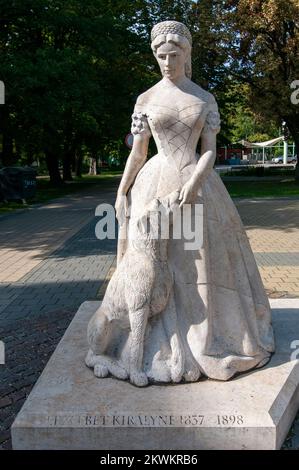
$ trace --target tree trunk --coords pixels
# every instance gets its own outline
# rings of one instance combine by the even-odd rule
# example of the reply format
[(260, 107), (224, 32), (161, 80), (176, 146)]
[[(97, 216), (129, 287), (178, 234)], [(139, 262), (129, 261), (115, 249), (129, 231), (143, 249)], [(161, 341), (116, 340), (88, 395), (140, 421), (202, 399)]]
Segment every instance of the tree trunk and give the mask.
[(101, 174), (102, 172), (102, 162), (101, 158), (98, 158), (98, 174)]
[(15, 163), (15, 159), (13, 151), (13, 138), (10, 136), (4, 133), (3, 136), (2, 154), (1, 157), (3, 166), (7, 166), (12, 165)]
[(14, 147), (13, 132), (11, 126), (9, 111), (9, 106), (5, 105), (0, 107), (0, 131), (2, 135), (2, 149), (1, 158), (3, 166), (13, 166), (16, 162), (16, 156), (14, 153)]
[(69, 151), (65, 154), (63, 162), (63, 180), (66, 181), (71, 181), (73, 180), (72, 173), (72, 155), (70, 151)]
[(298, 133), (294, 136), (297, 138), (294, 138), (295, 142), (295, 153), (297, 157), (297, 162), (295, 168), (295, 181), (298, 185), (299, 183), (299, 133)]
[(299, 183), (299, 126), (298, 117), (296, 120), (296, 115), (294, 118), (290, 120), (286, 119), (286, 123), (292, 138), (294, 139), (296, 152), (297, 158), (297, 163), (295, 169), (295, 181), (298, 185)]
[(76, 176), (80, 178), (82, 177), (82, 171), (83, 155), (81, 151), (79, 150), (78, 149), (76, 156)]
[(90, 160), (89, 176), (90, 175), (95, 175), (93, 176), (97, 175), (97, 166), (96, 162), (97, 163), (95, 158), (91, 157)]
[(50, 182), (54, 185), (58, 185), (62, 184), (62, 181), (61, 176), (59, 170), (59, 166), (58, 159), (56, 153), (53, 153), (48, 150), (45, 153), (46, 158), (46, 162), (49, 173), (50, 178)]
[(297, 157), (297, 162), (295, 168), (295, 181), (299, 186), (299, 168), (298, 155), (299, 145), (296, 145)]

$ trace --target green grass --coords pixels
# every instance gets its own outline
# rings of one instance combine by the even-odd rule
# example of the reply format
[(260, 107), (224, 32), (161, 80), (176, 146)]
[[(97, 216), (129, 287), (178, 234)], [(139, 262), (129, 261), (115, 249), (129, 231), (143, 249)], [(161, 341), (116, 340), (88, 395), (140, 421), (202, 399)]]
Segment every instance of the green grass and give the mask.
[(25, 207), (27, 207), (22, 204), (15, 202), (10, 202), (6, 203), (0, 202), (0, 214), (4, 214), (12, 212), (16, 210), (16, 209), (20, 209)]
[(271, 176), (279, 176), (293, 178), (295, 174), (295, 170), (294, 166), (292, 167), (288, 167), (284, 168), (278, 165), (277, 167), (273, 166), (269, 167), (257, 167), (245, 166), (241, 169), (235, 170), (234, 167), (229, 167), (225, 176), (255, 176), (259, 177), (264, 176), (266, 177)]
[(51, 185), (48, 177), (37, 178), (37, 190), (35, 198), (27, 201), (27, 206), (16, 202), (0, 203), (0, 214), (5, 214), (16, 210), (17, 209), (23, 209), (32, 205), (35, 204), (45, 203), (54, 199), (62, 197), (71, 194), (79, 192), (93, 185), (97, 185), (101, 188), (109, 188), (113, 182), (117, 182), (122, 173), (118, 171), (106, 171), (99, 175), (95, 176), (84, 175), (82, 178), (74, 178), (74, 180), (57, 187)]
[(102, 174), (94, 176), (85, 175), (81, 178), (76, 178), (71, 182), (66, 183), (60, 186), (56, 187), (51, 186), (48, 178), (39, 179), (38, 182), (37, 191), (35, 199), (29, 202), (44, 203), (56, 198), (62, 197), (66, 195), (75, 193), (87, 188), (95, 184), (102, 188), (106, 188), (110, 185), (120, 177), (122, 173), (120, 172), (110, 172), (103, 172)]
[(224, 182), (225, 185), (231, 197), (278, 197), (295, 196), (299, 196), (299, 184), (296, 184), (294, 180), (286, 180), (284, 181), (251, 181), (233, 182), (235, 181)]

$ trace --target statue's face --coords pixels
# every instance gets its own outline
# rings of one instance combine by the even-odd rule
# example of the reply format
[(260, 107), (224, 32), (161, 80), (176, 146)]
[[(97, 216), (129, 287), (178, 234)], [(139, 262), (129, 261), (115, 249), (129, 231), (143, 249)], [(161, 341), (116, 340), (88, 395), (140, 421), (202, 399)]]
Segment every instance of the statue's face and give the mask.
[(168, 42), (163, 44), (157, 49), (156, 56), (162, 75), (172, 80), (185, 76), (185, 68), (186, 56), (184, 50), (178, 46), (170, 42)]

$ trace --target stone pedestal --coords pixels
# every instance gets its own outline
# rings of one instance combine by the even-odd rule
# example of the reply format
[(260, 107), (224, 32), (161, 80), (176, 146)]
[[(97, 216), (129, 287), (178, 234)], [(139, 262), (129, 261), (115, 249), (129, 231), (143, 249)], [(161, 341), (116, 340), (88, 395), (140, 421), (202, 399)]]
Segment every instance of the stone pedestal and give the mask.
[(156, 449), (165, 450), (186, 449), (280, 449), (299, 407), (299, 360), (290, 360), (291, 354), (296, 355), (297, 346), (299, 359), (299, 344), (293, 342), (299, 339), (299, 299), (272, 299), (271, 304), (276, 343), (276, 353), (266, 367), (242, 375), (228, 382), (205, 380), (193, 384), (155, 385), (140, 389), (128, 383), (111, 378), (99, 379), (95, 378), (92, 371), (85, 366), (84, 359), (87, 349), (85, 334), (88, 321), (100, 302), (85, 302), (80, 308), (12, 426), (13, 449), (141, 449), (145, 450)]

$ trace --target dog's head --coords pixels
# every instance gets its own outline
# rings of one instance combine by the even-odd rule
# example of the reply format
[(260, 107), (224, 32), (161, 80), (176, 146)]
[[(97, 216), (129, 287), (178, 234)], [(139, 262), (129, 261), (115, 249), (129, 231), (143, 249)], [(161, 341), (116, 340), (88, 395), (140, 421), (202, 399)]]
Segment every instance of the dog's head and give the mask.
[(134, 248), (141, 250), (145, 250), (153, 256), (162, 260), (167, 259), (167, 251), (168, 241), (170, 237), (170, 228), (172, 224), (172, 220), (173, 210), (179, 207), (179, 199), (178, 201), (179, 191), (174, 191), (164, 198), (155, 198), (147, 205), (143, 214), (137, 221), (137, 240), (134, 240)]
[(137, 222), (137, 226), (141, 236), (144, 238), (155, 239), (155, 240), (159, 238), (159, 228), (161, 224), (160, 204), (159, 200), (155, 198), (155, 199), (150, 202), (146, 207), (144, 212), (141, 216)]
[(179, 199), (180, 192), (179, 190), (175, 190), (164, 197), (159, 199), (160, 205), (160, 210), (169, 218), (169, 222), (171, 226), (173, 223), (173, 214), (180, 210), (179, 209), (180, 200)]

